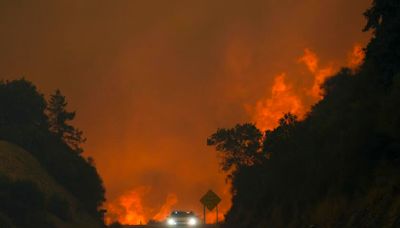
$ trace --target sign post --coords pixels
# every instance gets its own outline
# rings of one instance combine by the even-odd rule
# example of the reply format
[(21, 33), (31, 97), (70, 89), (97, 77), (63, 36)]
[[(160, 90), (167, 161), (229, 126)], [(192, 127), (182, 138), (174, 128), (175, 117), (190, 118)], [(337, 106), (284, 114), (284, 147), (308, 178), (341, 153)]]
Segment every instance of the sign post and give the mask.
[(204, 220), (204, 224), (206, 224), (206, 208), (211, 211), (215, 208), (216, 208), (216, 214), (217, 218), (216, 219), (218, 225), (218, 205), (221, 201), (221, 198), (215, 193), (211, 190), (209, 190), (200, 200), (200, 201), (203, 205)]
[(219, 220), (218, 215), (218, 204), (216, 207), (216, 222), (217, 226), (219, 223), (218, 218)]
[(203, 221), (205, 225), (206, 223), (206, 207), (207, 206), (203, 205), (203, 217), (204, 215), (203, 220), (205, 221)]

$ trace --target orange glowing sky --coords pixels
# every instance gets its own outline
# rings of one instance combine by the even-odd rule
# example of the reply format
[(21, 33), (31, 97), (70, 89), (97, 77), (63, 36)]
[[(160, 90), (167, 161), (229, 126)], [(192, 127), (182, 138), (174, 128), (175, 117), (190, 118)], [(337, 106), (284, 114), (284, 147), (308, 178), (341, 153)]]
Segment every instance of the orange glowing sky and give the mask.
[(219, 171), (216, 153), (206, 146), (206, 138), (218, 128), (230, 127), (239, 122), (255, 121), (262, 130), (276, 126), (276, 120), (285, 112), (290, 111), (302, 117), (321, 96), (319, 85), (342, 66), (356, 67), (362, 60), (362, 49), (370, 35), (360, 32), (364, 24), (363, 11), (370, 5), (370, 0), (255, 0), (251, 1), (179, 0), (122, 0), (116, 1), (96, 0), (80, 1), (71, 0), (0, 1), (0, 75), (1, 79), (13, 79), (23, 76), (32, 81), (46, 94), (58, 87), (67, 96), (71, 109), (77, 110), (76, 125), (83, 129), (88, 140), (84, 147), (87, 155), (93, 156), (107, 189), (108, 222), (118, 219), (125, 223), (143, 223), (151, 219), (162, 219), (172, 209), (186, 209), (201, 212), (200, 197), (209, 189), (214, 189), (223, 199), (219, 211), (226, 212), (230, 206), (229, 186), (225, 182), (224, 174)]

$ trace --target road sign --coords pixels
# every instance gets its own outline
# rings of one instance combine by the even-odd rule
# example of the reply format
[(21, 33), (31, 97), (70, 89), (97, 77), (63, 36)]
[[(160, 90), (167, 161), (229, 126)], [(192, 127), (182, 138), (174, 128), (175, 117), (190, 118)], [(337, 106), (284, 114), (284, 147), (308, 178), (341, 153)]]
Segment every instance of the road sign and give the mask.
[(212, 210), (220, 203), (221, 199), (217, 194), (210, 190), (200, 199), (200, 201), (205, 207), (211, 211)]

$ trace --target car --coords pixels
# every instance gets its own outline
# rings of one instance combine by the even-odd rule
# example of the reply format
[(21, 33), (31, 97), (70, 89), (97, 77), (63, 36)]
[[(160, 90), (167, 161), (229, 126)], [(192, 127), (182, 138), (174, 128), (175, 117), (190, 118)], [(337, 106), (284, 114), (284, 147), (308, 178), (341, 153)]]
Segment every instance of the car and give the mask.
[(173, 211), (168, 217), (166, 221), (167, 226), (170, 227), (184, 226), (189, 227), (197, 227), (195, 226), (199, 225), (200, 221), (196, 215), (191, 211)]

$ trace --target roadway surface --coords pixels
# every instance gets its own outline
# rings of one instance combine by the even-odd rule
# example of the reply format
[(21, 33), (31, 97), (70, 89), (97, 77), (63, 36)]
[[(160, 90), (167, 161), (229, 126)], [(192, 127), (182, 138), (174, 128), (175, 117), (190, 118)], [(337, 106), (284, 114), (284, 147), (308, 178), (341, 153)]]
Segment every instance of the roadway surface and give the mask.
[[(128, 226), (124, 226), (124, 228), (169, 228), (172, 226), (160, 225), (126, 225)], [(198, 226), (194, 227), (196, 228), (219, 228), (219, 226), (217, 225), (200, 225)], [(184, 226), (177, 226), (180, 228), (184, 228)]]

